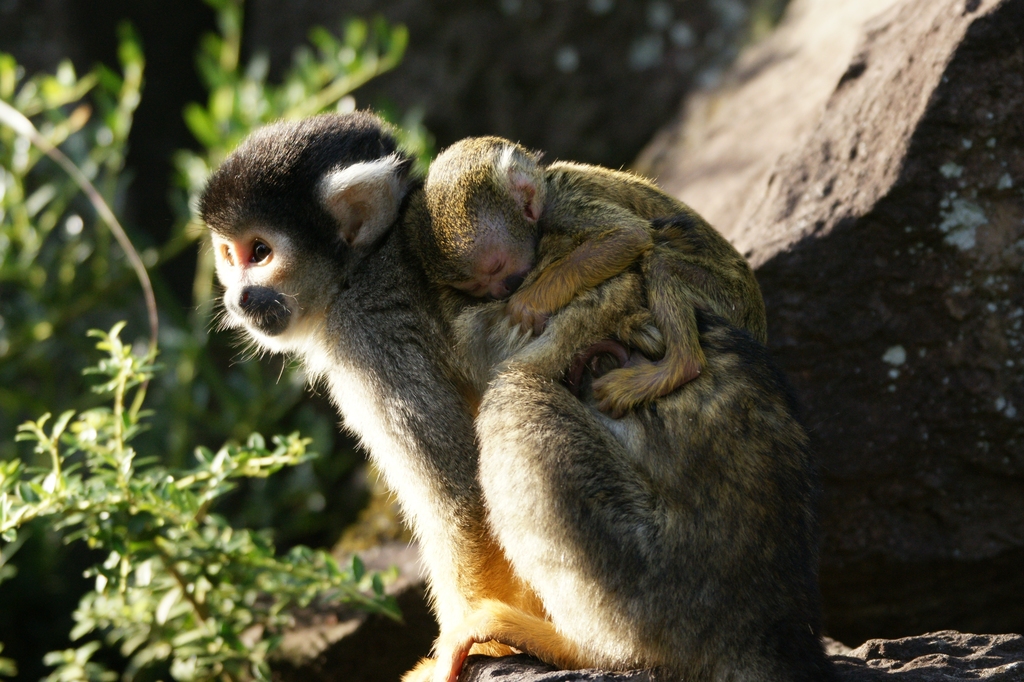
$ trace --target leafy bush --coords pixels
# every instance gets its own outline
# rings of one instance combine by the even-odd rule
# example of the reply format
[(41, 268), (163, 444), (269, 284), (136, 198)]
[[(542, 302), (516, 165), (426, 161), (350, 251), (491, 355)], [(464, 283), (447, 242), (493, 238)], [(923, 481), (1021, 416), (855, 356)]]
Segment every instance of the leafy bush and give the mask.
[[(12, 419), (0, 422), (0, 456), (14, 457), (13, 434), (17, 422), (49, 408), (71, 406), (86, 391), (77, 377), (88, 353), (82, 316), (99, 317), (109, 309), (129, 309), (137, 295), (126, 287), (134, 277), (107, 231), (98, 229), (83, 216), (87, 207), (77, 186), (63, 170), (43, 161), (44, 154), (10, 126), (0, 126), (0, 410)], [(101, 67), (79, 79), (69, 61), (62, 64), (56, 74), (26, 78), (11, 56), (0, 53), (0, 99), (33, 120), (48, 145), (61, 146), (116, 208), (122, 185), (120, 178), (132, 116), (138, 103), (143, 65), (133, 36), (125, 29), (121, 49), (123, 76)], [(91, 92), (91, 102), (81, 101)]]
[[(399, 62), (408, 38), (403, 27), (390, 28), (382, 22), (349, 21), (339, 39), (321, 28), (312, 30), (313, 46), (299, 51), (279, 83), (268, 82), (268, 59), (257, 53), (247, 65), (240, 62), (242, 11), (241, 0), (207, 0), (217, 9), (220, 34), (205, 36), (196, 61), (210, 97), (187, 107), (184, 116), (202, 151), (182, 150), (175, 155), (176, 176), (170, 193), (178, 218), (168, 241), (156, 246), (133, 225), (125, 225), (149, 270), (160, 306), (162, 359), (170, 370), (156, 378), (152, 393), (156, 415), (148, 438), (168, 463), (183, 465), (194, 443), (244, 439), (254, 429), (281, 422), (308, 432), (321, 452), (335, 451), (336, 416), (330, 410), (314, 411), (304, 399), (304, 377), (294, 369), (231, 361), (238, 354), (228, 335), (209, 328), (216, 303), (212, 254), (193, 207), (210, 170), (254, 127), (277, 118), (356, 107), (349, 91)], [(18, 455), (12, 439), (17, 424), (41, 412), (86, 408), (91, 398), (77, 371), (89, 362), (85, 332), (127, 318), (129, 337), (144, 329), (145, 312), (133, 286), (134, 276), (124, 256), (69, 178), (12, 128), (0, 125), (0, 459)], [(0, 55), (0, 98), (31, 119), (49, 144), (60, 147), (95, 185), (120, 216), (131, 186), (123, 165), (133, 114), (140, 100), (145, 64), (136, 35), (127, 26), (121, 28), (120, 74), (102, 66), (79, 78), (68, 61), (54, 74), (27, 78), (9, 55)], [(199, 245), (191, 301), (182, 302), (162, 276), (161, 267)], [(277, 509), (306, 523), (316, 523), (303, 507), (322, 505), (323, 491), (314, 490), (285, 509), (268, 499), (253, 500), (253, 509)], [(426, 162), (430, 140), (414, 117), (402, 121), (405, 146)], [(341, 472), (328, 470), (341, 462), (345, 470), (358, 459), (339, 452), (330, 462), (318, 460), (316, 480), (336, 481)]]
[[(160, 314), (159, 346), (165, 370), (150, 377), (153, 357), (145, 336), (147, 315), (127, 256), (69, 174), (46, 158), (40, 148), (58, 147), (116, 214), (122, 215), (131, 182), (124, 163), (133, 116), (142, 95), (145, 67), (142, 46), (129, 25), (120, 27), (119, 71), (100, 66), (80, 77), (68, 61), (52, 73), (28, 77), (11, 56), (0, 53), (0, 97), (43, 138), (37, 146), (7, 118), (0, 117), (0, 472), (0, 529), (18, 533), (0, 542), (0, 580), (12, 578), (12, 553), (47, 571), (58, 541), (81, 539), (108, 559), (90, 570), (96, 587), (79, 603), (73, 635), (92, 633), (120, 646), (132, 675), (166, 659), (181, 680), (221, 674), (234, 678), (266, 675), (265, 658), (289, 604), (304, 603), (319, 588), (378, 610), (391, 608), (379, 596), (360, 596), (353, 583), (366, 580), (358, 566), (343, 572), (325, 555), (301, 548), (276, 558), (269, 535), (231, 527), (273, 527), (288, 543), (326, 528), (349, 501), (331, 491), (359, 459), (336, 435), (336, 415), (303, 399), (305, 379), (295, 367), (232, 362), (236, 352), (226, 334), (210, 327), (216, 300), (212, 256), (193, 208), (206, 176), (250, 130), (271, 120), (356, 107), (350, 91), (400, 62), (407, 38), (404, 28), (353, 20), (337, 36), (317, 28), (279, 82), (271, 82), (265, 55), (241, 63), (242, 0), (206, 0), (217, 11), (218, 34), (205, 36), (196, 61), (209, 98), (186, 107), (184, 117), (201, 150), (176, 153), (171, 201), (179, 218), (168, 241), (158, 245), (131, 223), (124, 227), (149, 272)], [(51, 679), (102, 679), (107, 673), (92, 660), (98, 641), (47, 657), (58, 668)], [(95, 352), (84, 339), (91, 328), (113, 329), (101, 342), (111, 357), (100, 364), (113, 407), (102, 405), (79, 371)], [(161, 268), (199, 246), (191, 299), (185, 306), (162, 275)], [(405, 146), (425, 164), (431, 141), (414, 116), (402, 121)], [(257, 428), (285, 433), (299, 430), (310, 437), (288, 436), (269, 446), (253, 433)], [(55, 583), (34, 575), (16, 577), (20, 594)], [(35, 420), (16, 434), (37, 444), (34, 452), (15, 442), (17, 424), (45, 412), (62, 416)], [(200, 448), (199, 464), (188, 469), (195, 443), (230, 443), (215, 454)], [(149, 381), (130, 406), (122, 403), (131, 382)], [(174, 571), (203, 594), (201, 599), (177, 584)], [(313, 460), (304, 454), (309, 445), (332, 456)], [(133, 377), (118, 390), (113, 369)], [(0, 658), (0, 675), (13, 671), (10, 659)], [(287, 465), (286, 473), (269, 479), (264, 476)], [(220, 515), (210, 512), (213, 500), (220, 500)], [(236, 485), (246, 493), (227, 497)], [(143, 394), (151, 411), (141, 412)]]
[[(296, 434), (274, 438), (272, 448), (255, 432), (244, 445), (228, 445), (215, 453), (204, 447), (196, 448), (197, 467), (183, 472), (168, 471), (153, 458), (140, 457), (130, 443), (144, 427), (143, 397), (153, 369), (150, 358), (137, 355), (119, 339), (122, 323), (108, 333), (96, 332), (98, 347), (109, 355), (86, 373), (104, 377), (95, 390), (111, 399), (112, 405), (62, 413), (47, 430), (50, 414), (20, 426), (18, 439), (35, 441), (35, 452), (50, 459), (50, 467), (26, 467), (17, 459), (0, 464), (0, 535), (6, 543), (16, 541), (18, 528), (32, 519), (45, 519), (69, 541), (83, 541), (107, 556), (90, 570), (96, 589), (83, 597), (74, 616), (73, 640), (96, 633), (130, 659), (125, 675), (129, 680), (152, 665), (170, 662), (170, 675), (179, 680), (270, 678), (267, 657), (282, 627), (291, 623), (287, 608), (307, 605), (315, 599), (339, 599), (398, 618), (395, 600), (385, 595), (379, 574), (366, 579), (357, 558), (349, 570), (342, 570), (328, 553), (297, 546), (280, 558), (268, 534), (232, 528), (223, 517), (210, 512), (216, 501), (244, 477), (263, 477), (307, 459), (307, 441)], [(89, 660), (101, 643), (93, 640), (71, 650), (49, 654), (47, 663), (59, 666), (49, 679), (107, 679), (108, 673)], [(136, 398), (126, 403), (132, 389)]]

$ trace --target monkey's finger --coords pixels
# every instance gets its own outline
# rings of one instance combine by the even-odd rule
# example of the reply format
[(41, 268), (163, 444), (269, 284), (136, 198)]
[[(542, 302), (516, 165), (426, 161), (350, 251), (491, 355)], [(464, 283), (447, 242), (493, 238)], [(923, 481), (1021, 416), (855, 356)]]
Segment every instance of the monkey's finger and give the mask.
[(595, 396), (598, 400), (598, 409), (613, 419), (620, 419), (627, 413), (647, 401), (651, 397), (626, 390), (607, 381), (606, 377), (612, 375), (614, 380), (615, 371), (595, 380), (593, 387)]
[(528, 320), (529, 310), (517, 304), (516, 301), (510, 300), (506, 307), (506, 313), (507, 319), (513, 327), (517, 327), (521, 330), (528, 333), (532, 330), (532, 322)]
[(538, 336), (543, 333), (549, 318), (547, 314), (528, 309), (522, 311), (519, 316), (518, 323), (520, 330), (529, 335)]
[(468, 637), (454, 645), (440, 645), (431, 682), (457, 682), (464, 665), (465, 661), (474, 642), (472, 638)]
[(646, 363), (614, 370), (595, 380), (593, 387), (594, 393), (600, 402), (599, 409), (606, 411), (603, 406), (607, 405), (610, 411), (625, 411), (668, 394), (701, 375), (701, 366), (694, 359), (675, 357), (654, 363)]
[(632, 405), (627, 407), (618, 404), (612, 400), (607, 398), (598, 402), (598, 409), (603, 413), (614, 419), (620, 419), (625, 416), (628, 410), (631, 409)]
[(530, 322), (521, 318), (517, 318), (507, 317), (507, 322), (510, 328), (520, 332), (524, 334), (528, 337), (532, 336), (533, 332), (533, 327), (532, 322)]
[(607, 354), (615, 358), (621, 366), (629, 361), (629, 352), (622, 344), (614, 340), (606, 339), (592, 345), (586, 349), (575, 358), (568, 374), (566, 382), (571, 392), (578, 397), (580, 386), (584, 372), (589, 369), (591, 360), (600, 355)]

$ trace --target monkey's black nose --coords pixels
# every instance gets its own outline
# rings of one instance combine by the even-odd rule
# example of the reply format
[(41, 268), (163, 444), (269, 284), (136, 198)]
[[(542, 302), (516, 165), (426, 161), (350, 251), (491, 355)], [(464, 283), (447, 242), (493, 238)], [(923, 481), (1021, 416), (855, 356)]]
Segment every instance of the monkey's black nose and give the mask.
[(261, 286), (250, 286), (244, 288), (239, 295), (239, 307), (249, 323), (260, 331), (270, 336), (275, 336), (281, 334), (287, 329), (291, 313), (283, 294), (269, 287)]
[(507, 277), (502, 281), (507, 291), (507, 295), (510, 295), (520, 288), (525, 280), (524, 274), (514, 274)]

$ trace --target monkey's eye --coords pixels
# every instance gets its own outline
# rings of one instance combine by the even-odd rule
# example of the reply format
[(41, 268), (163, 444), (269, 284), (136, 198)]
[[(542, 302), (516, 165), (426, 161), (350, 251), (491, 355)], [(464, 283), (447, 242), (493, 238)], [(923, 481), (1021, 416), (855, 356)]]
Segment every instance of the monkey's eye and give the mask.
[(253, 245), (252, 255), (249, 259), (250, 263), (258, 264), (264, 261), (271, 255), (272, 251), (269, 245), (260, 240), (256, 240)]

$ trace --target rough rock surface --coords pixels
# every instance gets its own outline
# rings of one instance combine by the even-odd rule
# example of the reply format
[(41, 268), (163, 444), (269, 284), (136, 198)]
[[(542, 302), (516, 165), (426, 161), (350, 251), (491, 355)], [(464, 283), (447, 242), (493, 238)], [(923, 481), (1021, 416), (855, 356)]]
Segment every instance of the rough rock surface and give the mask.
[[(835, 641), (826, 640), (826, 648), (836, 667), (837, 682), (953, 682), (957, 680), (986, 680), (990, 682), (1021, 682), (1024, 678), (1024, 638), (1019, 635), (972, 635), (946, 631), (894, 640), (870, 639), (854, 649)], [(529, 656), (521, 655), (497, 658), (475, 655), (468, 658), (460, 682), (657, 682), (658, 678), (645, 671), (610, 673), (595, 670), (559, 671)], [(359, 647), (349, 647), (356, 659), (322, 656), (316, 659), (316, 666), (291, 670), (287, 676), (275, 670), (274, 679), (335, 680), (349, 682), (373, 682), (398, 679), (393, 662), (383, 673), (372, 673), (358, 657), (374, 660), (394, 658), (391, 654), (397, 652), (399, 661), (403, 655), (391, 639), (379, 639), (385, 633), (375, 632), (376, 640), (361, 638)]]
[(1019, 0), (795, 0), (777, 33), (741, 56), (723, 86), (691, 100), (678, 121), (658, 136), (636, 164), (709, 218), (755, 265), (768, 307), (770, 345), (798, 390), (819, 453), (824, 475), (822, 581), (828, 633), (850, 643), (944, 629), (993, 632), (1024, 631), (1024, 269), (1024, 3)]
[(958, 680), (981, 680), (1013, 682), (1024, 680), (1024, 637), (1016, 634), (992, 635), (963, 634), (952, 630), (893, 640), (872, 639), (853, 650), (834, 642), (828, 647), (841, 682), (944, 682)]
[[(828, 648), (837, 671), (838, 682), (953, 682), (959, 680), (986, 680), (990, 682), (1019, 682), (1024, 679), (1024, 638), (1019, 635), (976, 635), (946, 631), (895, 640), (870, 640), (854, 650), (832, 641)], [(558, 671), (527, 656), (518, 656), (495, 659), (474, 655), (468, 659), (460, 682), (484, 682), (494, 680), (509, 682), (565, 682), (574, 681), (605, 682), (653, 682), (658, 678), (644, 671), (613, 673), (589, 670), (577, 671)]]
[(784, 0), (659, 0), (645, 3), (610, 0), (454, 0), (425, 2), (421, 0), (348, 0), (326, 3), (321, 0), (252, 0), (248, 5), (248, 36), (271, 55), (273, 65), (285, 65), (296, 45), (305, 42), (309, 25), (320, 24), (334, 29), (344, 17), (381, 15), (409, 26), (410, 44), (401, 67), (359, 91), (357, 98), (362, 106), (384, 97), (403, 111), (423, 106), (426, 124), (442, 146), (468, 135), (499, 134), (545, 150), (549, 158), (559, 157), (618, 166), (633, 158), (675, 108), (680, 97), (696, 83), (713, 79), (732, 58), (753, 25), (764, 23), (784, 5)]

